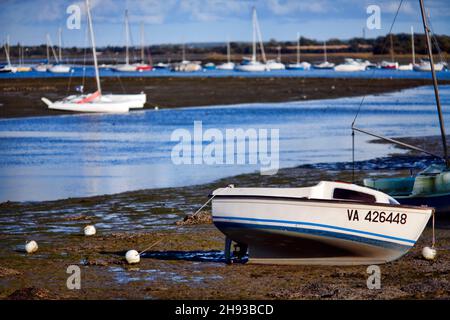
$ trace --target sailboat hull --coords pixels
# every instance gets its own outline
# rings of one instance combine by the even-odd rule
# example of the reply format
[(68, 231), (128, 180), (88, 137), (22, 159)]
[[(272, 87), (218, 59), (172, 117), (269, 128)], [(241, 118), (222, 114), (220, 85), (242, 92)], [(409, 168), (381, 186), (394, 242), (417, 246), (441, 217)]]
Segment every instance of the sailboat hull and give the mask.
[[(277, 264), (357, 265), (362, 264), (379, 264), (397, 259), (406, 253), (416, 242), (426, 225), (432, 213), (432, 208), (409, 207), (377, 203), (369, 204), (342, 201), (322, 200), (273, 196), (226, 196), (216, 195), (212, 202), (213, 221), (217, 228), (233, 241), (248, 246), (250, 263)], [(405, 217), (401, 222), (376, 222), (367, 220), (368, 212), (398, 215)], [(349, 217), (350, 212), (355, 213), (355, 209), (359, 214), (358, 219)]]

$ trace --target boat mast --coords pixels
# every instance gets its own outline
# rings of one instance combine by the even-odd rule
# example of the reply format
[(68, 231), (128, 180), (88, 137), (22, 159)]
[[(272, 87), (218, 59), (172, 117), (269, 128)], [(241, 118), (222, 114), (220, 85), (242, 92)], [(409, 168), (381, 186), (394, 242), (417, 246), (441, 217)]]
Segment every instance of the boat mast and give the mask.
[(91, 18), (90, 5), (89, 0), (86, 0), (86, 3), (88, 20), (90, 35), (91, 40), (93, 57), (94, 61), (95, 73), (97, 85), (98, 92), (99, 92), (101, 96), (101, 88), (99, 72), (97, 58), (95, 40), (93, 29), (92, 16)]
[(431, 69), (432, 76), (436, 103), (439, 119), (439, 121), (443, 145), (444, 157), (447, 168), (450, 167), (450, 163), (448, 157), (448, 152), (446, 139), (446, 135), (443, 116), (442, 113), (439, 94), (437, 78), (436, 77), (432, 51), (432, 46), (429, 33), (430, 33), (430, 29), (429, 29), (425, 11), (423, 0), (419, 0), (420, 4), (423, 25), (425, 33), (428, 52)]
[(391, 62), (394, 62), (394, 51), (393, 42), (392, 33), (390, 33), (390, 48)]
[(411, 34), (412, 50), (412, 62), (414, 66), (415, 64), (415, 51), (414, 34), (414, 29), (412, 25), (411, 27)]
[(324, 62), (327, 62), (327, 52), (326, 41), (324, 41)]
[(253, 29), (253, 36), (252, 53), (252, 61), (256, 61), (256, 9), (257, 8), (253, 7), (252, 21)]
[(141, 60), (143, 64), (145, 59), (144, 44), (144, 25), (145, 24), (141, 23)]
[(129, 33), (128, 16), (128, 9), (126, 9), (125, 12), (125, 25), (126, 43), (126, 57), (125, 64), (128, 65), (129, 65)]
[(48, 33), (47, 35), (46, 48), (47, 60), (47, 64), (51, 63), (50, 62), (50, 55), (49, 48)]
[(5, 48), (5, 52), (7, 60), (8, 66), (11, 66), (11, 62), (9, 52), (9, 41), (7, 40), (4, 47)]
[(228, 37), (227, 42), (227, 61), (229, 64), (231, 60), (230, 56), (231, 54), (230, 41)]
[(298, 31), (297, 36), (297, 64), (301, 63), (300, 62), (300, 34)]
[(62, 30), (60, 27), (58, 31), (59, 37), (59, 60), (62, 64)]
[(256, 8), (254, 13), (255, 17), (255, 24), (258, 38), (261, 51), (262, 59), (265, 64), (267, 62), (263, 43), (263, 41), (262, 36), (258, 21), (256, 12)]

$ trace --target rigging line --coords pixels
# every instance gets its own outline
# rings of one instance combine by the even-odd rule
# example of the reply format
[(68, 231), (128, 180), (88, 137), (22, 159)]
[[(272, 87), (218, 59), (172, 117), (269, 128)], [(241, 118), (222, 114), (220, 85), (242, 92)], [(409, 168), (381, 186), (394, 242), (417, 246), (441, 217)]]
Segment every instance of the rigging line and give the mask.
[[(389, 33), (390, 35), (392, 31), (395, 23), (398, 16), (399, 12), (404, 0), (401, 0), (397, 9), (393, 20), (389, 29), (388, 35)], [(362, 98), (360, 103), (356, 114), (352, 123), (352, 127), (353, 127), (358, 117), (361, 110), (362, 106), (364, 103), (367, 96), (367, 94), (365, 94)], [(373, 68), (372, 73), (369, 78), (369, 83), (373, 80), (373, 76), (375, 72), (375, 68), (374, 70)], [(383, 46), (381, 52), (385, 52), (384, 51), (386, 47), (387, 41), (384, 41)]]

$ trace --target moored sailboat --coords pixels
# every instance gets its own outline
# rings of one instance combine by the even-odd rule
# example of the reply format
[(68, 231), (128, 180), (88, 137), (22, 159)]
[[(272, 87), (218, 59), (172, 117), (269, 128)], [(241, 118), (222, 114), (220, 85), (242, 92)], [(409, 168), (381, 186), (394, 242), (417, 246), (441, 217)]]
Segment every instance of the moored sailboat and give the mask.
[(433, 212), (433, 208), (402, 206), (391, 197), (381, 192), (348, 183), (321, 181), (317, 186), (302, 188), (221, 188), (212, 192), (212, 215), (215, 226), (227, 237), (225, 250), (227, 259), (230, 259), (230, 251), (231, 241), (235, 242), (240, 249), (239, 256), (248, 252), (250, 263), (273, 264), (357, 265), (362, 264), (379, 264), (397, 259), (406, 253), (415, 243), (421, 234)]
[(88, 25), (90, 34), (94, 64), (97, 91), (91, 94), (72, 95), (60, 101), (53, 102), (46, 98), (42, 98), (42, 101), (51, 109), (66, 111), (104, 113), (125, 113), (134, 108), (142, 108), (146, 101), (146, 95), (142, 93), (129, 95), (125, 94), (120, 95), (114, 94), (102, 94), (97, 57), (96, 51), (95, 40), (90, 9), (89, 0), (86, 0), (86, 5), (88, 17)]
[(297, 33), (297, 58), (296, 63), (292, 63), (287, 65), (286, 68), (289, 70), (308, 70), (311, 68), (311, 64), (307, 62), (301, 62), (300, 43), (300, 33)]
[[(269, 71), (265, 63), (266, 62), (266, 58), (262, 41), (261, 33), (259, 27), (257, 16), (256, 9), (257, 8), (253, 7), (252, 22), (253, 30), (252, 53), (252, 58), (244, 58), (240, 65), (235, 66), (235, 70), (239, 71), (250, 72), (256, 72)], [(263, 63), (257, 60), (256, 52), (257, 48), (256, 40), (257, 36), (259, 38), (259, 42)]]

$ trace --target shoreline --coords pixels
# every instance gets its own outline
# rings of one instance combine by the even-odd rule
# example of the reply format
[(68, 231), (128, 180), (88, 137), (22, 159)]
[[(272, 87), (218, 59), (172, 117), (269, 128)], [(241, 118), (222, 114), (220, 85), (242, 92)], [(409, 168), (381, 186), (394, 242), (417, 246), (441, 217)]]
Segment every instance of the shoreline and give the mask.
[[(197, 77), (171, 77), (137, 78), (122, 78), (118, 81), (113, 78), (102, 78), (102, 85), (106, 93), (110, 91), (122, 93), (126, 87), (126, 93), (143, 92), (147, 94), (147, 103), (143, 109), (152, 109), (156, 106), (162, 109), (198, 106), (222, 105), (248, 103), (255, 103), (286, 102), (361, 96), (365, 95), (387, 93), (431, 84), (430, 80), (424, 79), (369, 79), (347, 78), (301, 78), (297, 77), (275, 78), (265, 78), (229, 77), (219, 78)], [(46, 109), (45, 105), (40, 99), (44, 96), (54, 101), (75, 93), (73, 87), (77, 86), (79, 78), (70, 79), (64, 78), (49, 78), (45, 79), (10, 79), (0, 82), (0, 119), (25, 117), (76, 114), (67, 112)], [(88, 78), (85, 84), (85, 92), (92, 92), (96, 89), (93, 80)], [(440, 84), (450, 84), (450, 81), (443, 80)]]

